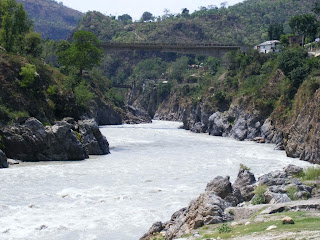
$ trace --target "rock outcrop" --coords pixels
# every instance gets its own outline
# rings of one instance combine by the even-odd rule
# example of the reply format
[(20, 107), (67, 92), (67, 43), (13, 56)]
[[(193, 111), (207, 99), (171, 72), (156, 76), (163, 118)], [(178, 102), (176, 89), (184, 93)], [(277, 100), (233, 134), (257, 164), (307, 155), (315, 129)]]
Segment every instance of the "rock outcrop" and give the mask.
[(41, 122), (34, 118), (30, 118), (23, 124), (17, 124), (12, 126), (8, 126), (0, 130), (0, 132), (5, 149), (6, 155), (10, 158), (26, 161), (38, 161), (71, 160), (83, 160), (88, 156), (80, 141), (77, 138), (72, 129), (72, 125), (65, 121), (57, 122), (56, 125), (44, 127)]
[(98, 125), (94, 119), (82, 120), (77, 122), (72, 118), (65, 118), (52, 126), (44, 126), (41, 122), (34, 118), (29, 118), (24, 123), (7, 126), (1, 129), (0, 130), (0, 134), (2, 137), (2, 142), (5, 147), (5, 152), (8, 157), (14, 159), (18, 159), (24, 161), (57, 161), (82, 160), (88, 157), (88, 155), (101, 155), (109, 153), (109, 145), (107, 140), (100, 132)]
[(88, 155), (102, 155), (110, 153), (109, 150), (109, 144), (107, 140), (101, 133), (99, 129), (98, 125), (94, 119), (91, 119), (87, 120), (82, 120), (78, 121), (78, 124), (79, 132), (81, 135), (81, 142), (87, 151)]
[(140, 240), (146, 240), (150, 238), (152, 234), (162, 232), (166, 239), (172, 239), (189, 233), (193, 230), (206, 225), (210, 224), (219, 223), (232, 220), (232, 216), (229, 214), (224, 212), (225, 209), (231, 206), (231, 204), (219, 197), (213, 192), (207, 191), (202, 194), (195, 200), (191, 202), (187, 208), (182, 209), (177, 212), (173, 214), (170, 221), (166, 223), (156, 222), (151, 228)]
[(150, 123), (153, 122), (149, 114), (145, 111), (140, 108), (128, 105), (127, 107), (126, 105), (126, 115), (123, 120), (124, 123), (129, 124)]
[[(177, 237), (192, 233), (196, 229), (205, 225), (219, 223), (233, 220), (233, 217), (227, 208), (243, 211), (244, 201), (248, 202), (257, 197), (254, 193), (257, 186), (266, 185), (264, 194), (263, 192), (264, 203), (274, 204), (285, 203), (294, 200), (305, 199), (311, 197), (312, 193), (317, 194), (312, 191), (314, 187), (307, 186), (301, 183), (301, 181), (294, 176), (301, 173), (302, 169), (293, 165), (289, 165), (281, 171), (275, 171), (261, 176), (257, 182), (254, 175), (248, 170), (240, 170), (237, 178), (235, 182), (231, 184), (228, 177), (224, 178), (220, 176), (215, 178), (208, 184), (204, 193), (190, 203), (188, 207), (182, 209), (173, 214), (170, 220), (164, 223), (160, 222), (156, 222), (144, 236), (139, 240), (149, 240), (157, 234), (159, 234), (165, 238), (170, 240)], [(252, 212), (249, 208), (248, 213)], [(246, 216), (246, 213), (241, 214)], [(316, 181), (314, 185), (318, 184)]]
[(8, 164), (6, 155), (5, 154), (1, 149), (0, 151), (0, 169), (3, 168), (8, 168)]

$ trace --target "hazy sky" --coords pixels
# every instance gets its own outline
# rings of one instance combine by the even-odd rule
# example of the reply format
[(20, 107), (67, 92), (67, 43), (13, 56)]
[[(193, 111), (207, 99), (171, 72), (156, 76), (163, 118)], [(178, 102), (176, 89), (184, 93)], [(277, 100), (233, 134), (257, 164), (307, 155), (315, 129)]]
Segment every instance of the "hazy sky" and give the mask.
[[(180, 13), (182, 8), (188, 8), (192, 12), (197, 9), (201, 6), (216, 5), (219, 7), (221, 2), (225, 2), (227, 0), (57, 0), (63, 2), (67, 6), (78, 10), (84, 12), (91, 10), (96, 10), (102, 13), (109, 15), (109, 14), (118, 16), (122, 14), (127, 13), (132, 16), (135, 20), (139, 19), (144, 11), (148, 11), (156, 16), (163, 15), (163, 9), (168, 8), (171, 13)], [(231, 5), (244, 1), (242, 0), (229, 0), (227, 5)]]

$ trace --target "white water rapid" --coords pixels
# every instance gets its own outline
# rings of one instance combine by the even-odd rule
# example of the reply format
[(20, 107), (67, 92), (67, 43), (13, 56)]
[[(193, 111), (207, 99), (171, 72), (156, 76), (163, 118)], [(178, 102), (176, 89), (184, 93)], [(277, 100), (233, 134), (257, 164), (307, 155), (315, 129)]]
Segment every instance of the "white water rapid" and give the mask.
[(182, 123), (155, 121), (151, 124), (113, 126), (101, 127), (102, 131), (109, 141), (112, 154), (104, 156), (94, 157), (84, 161), (74, 162), (22, 163), (22, 165), (0, 170), (0, 240), (7, 240), (21, 239), (28, 240), (136, 240), (144, 234), (155, 221), (167, 221), (174, 212), (185, 206), (205, 189), (206, 184), (218, 175), (229, 175), (234, 182), (240, 163), (249, 166), (257, 177), (263, 173), (280, 169), (289, 164), (294, 164), (307, 167), (308, 163), (295, 159), (287, 158), (284, 151), (273, 151), (274, 145), (268, 144), (257, 144), (249, 141), (241, 142), (228, 138), (214, 137), (203, 134), (195, 134), (178, 128)]

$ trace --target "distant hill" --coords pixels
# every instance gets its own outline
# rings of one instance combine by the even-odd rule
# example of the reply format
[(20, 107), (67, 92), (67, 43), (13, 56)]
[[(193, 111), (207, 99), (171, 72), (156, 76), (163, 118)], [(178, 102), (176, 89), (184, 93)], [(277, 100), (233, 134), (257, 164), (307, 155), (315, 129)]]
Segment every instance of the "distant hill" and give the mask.
[(209, 9), (205, 8), (190, 14), (180, 14), (175, 16), (169, 15), (158, 19), (154, 22), (125, 24), (97, 12), (88, 12), (79, 25), (79, 29), (91, 31), (97, 35), (103, 41), (112, 41), (123, 42), (132, 41), (166, 43), (173, 43), (177, 42), (194, 43), (209, 42), (255, 45), (263, 41), (268, 40), (268, 25), (276, 23), (283, 23), (286, 33), (291, 32), (288, 23), (289, 19), (295, 15), (310, 12), (315, 0), (246, 0), (246, 1), (227, 8), (213, 8)]
[(64, 5), (53, 0), (17, 0), (17, 2), (23, 3), (24, 7), (28, 13), (30, 18), (33, 20), (36, 31), (42, 34), (43, 39), (47, 38), (51, 39), (56, 40), (66, 39), (69, 35), (73, 28), (75, 28), (83, 15), (83, 13), (65, 6)]

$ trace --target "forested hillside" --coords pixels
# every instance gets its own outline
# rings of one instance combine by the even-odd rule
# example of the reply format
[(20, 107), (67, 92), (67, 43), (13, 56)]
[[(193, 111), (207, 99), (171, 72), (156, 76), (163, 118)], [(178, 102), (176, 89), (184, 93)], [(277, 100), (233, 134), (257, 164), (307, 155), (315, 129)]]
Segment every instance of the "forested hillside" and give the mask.
[(69, 36), (72, 29), (76, 27), (83, 13), (65, 6), (61, 3), (59, 3), (53, 0), (17, 0), (17, 2), (23, 3), (24, 7), (28, 13), (28, 14), (34, 23), (35, 31), (36, 31), (42, 34), (43, 39), (49, 38), (55, 40), (65, 39)]
[(292, 16), (299, 14), (310, 12), (315, 0), (248, 0), (227, 8), (220, 8), (212, 7), (204, 8), (191, 14), (187, 12), (176, 15), (168, 13), (160, 17), (154, 18), (153, 22), (144, 22), (132, 23), (122, 22), (104, 15), (97, 12), (89, 12), (81, 21), (79, 28), (89, 30), (96, 34), (102, 41), (116, 41), (123, 42), (134, 41), (147, 42), (170, 43), (184, 42), (189, 43), (211, 42), (224, 43), (231, 43), (252, 46), (268, 39), (268, 25), (277, 23), (284, 24), (284, 29), (287, 34), (291, 31), (287, 23)]

